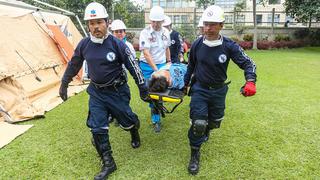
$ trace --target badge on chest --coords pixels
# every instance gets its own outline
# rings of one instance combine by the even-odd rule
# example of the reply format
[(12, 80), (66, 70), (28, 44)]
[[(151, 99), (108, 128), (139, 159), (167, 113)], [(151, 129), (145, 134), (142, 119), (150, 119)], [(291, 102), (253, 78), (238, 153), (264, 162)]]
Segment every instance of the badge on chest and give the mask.
[(221, 54), (221, 56), (220, 54), (218, 59), (220, 63), (225, 63), (227, 59), (226, 55), (225, 54)]
[(106, 59), (110, 62), (114, 61), (116, 57), (115, 53), (113, 52), (108, 52), (106, 56)]

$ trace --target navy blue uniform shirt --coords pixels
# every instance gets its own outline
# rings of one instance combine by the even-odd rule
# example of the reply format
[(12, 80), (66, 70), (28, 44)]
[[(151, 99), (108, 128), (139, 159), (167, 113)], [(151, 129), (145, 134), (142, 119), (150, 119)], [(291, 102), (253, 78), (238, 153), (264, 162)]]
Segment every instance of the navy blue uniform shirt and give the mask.
[(235, 63), (242, 69), (244, 70), (245, 79), (248, 81), (256, 81), (256, 66), (254, 62), (248, 57), (240, 46), (235, 42), (228, 38), (224, 37), (222, 38), (223, 40), (222, 45), (211, 47), (208, 46), (203, 43), (203, 37), (200, 37), (193, 43), (190, 51), (188, 69), (187, 67), (187, 72), (184, 78), (185, 84), (188, 85), (190, 81), (191, 75), (194, 74), (196, 81), (209, 86), (211, 85), (223, 83), (227, 80), (227, 69), (230, 59)]
[(72, 60), (68, 62), (68, 66), (62, 80), (67, 83), (70, 83), (72, 79), (78, 72), (81, 68), (84, 60), (87, 60), (88, 70), (89, 76), (92, 81), (99, 84), (110, 84), (116, 79), (120, 76), (123, 70), (122, 64), (124, 64), (134, 78), (137, 85), (144, 85), (144, 79), (141, 71), (130, 50), (124, 43), (113, 36), (109, 34), (102, 44), (93, 43), (89, 37), (82, 39), (75, 50)]
[(178, 56), (181, 52), (182, 54), (182, 38), (178, 32), (174, 30), (172, 30), (172, 32), (170, 34), (171, 44), (169, 48), (170, 48), (170, 52), (171, 60), (172, 63), (179, 63), (180, 61)]

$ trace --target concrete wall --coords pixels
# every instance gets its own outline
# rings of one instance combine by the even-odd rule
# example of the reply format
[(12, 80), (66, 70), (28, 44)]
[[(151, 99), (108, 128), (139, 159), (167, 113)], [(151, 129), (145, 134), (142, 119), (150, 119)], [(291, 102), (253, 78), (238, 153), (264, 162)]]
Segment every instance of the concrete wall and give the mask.
[[(287, 28), (283, 27), (267, 28), (260, 28), (260, 27), (256, 30), (258, 30), (258, 40), (260, 40), (264, 38), (266, 38), (270, 41), (274, 40), (274, 37), (279, 34), (283, 35), (287, 35), (293, 39), (294, 39), (294, 36), (293, 35), (296, 30), (300, 30), (305, 28), (293, 27)], [(244, 34), (253, 34), (253, 29), (244, 29), (242, 33), (241, 34), (237, 34), (233, 29), (223, 29), (221, 33), (224, 35), (229, 37), (234, 36), (238, 38), (240, 40), (242, 40)], [(134, 43), (139, 43), (139, 37), (140, 33), (142, 30), (142, 28), (131, 28), (126, 30), (128, 31), (126, 32), (134, 32), (135, 34)]]

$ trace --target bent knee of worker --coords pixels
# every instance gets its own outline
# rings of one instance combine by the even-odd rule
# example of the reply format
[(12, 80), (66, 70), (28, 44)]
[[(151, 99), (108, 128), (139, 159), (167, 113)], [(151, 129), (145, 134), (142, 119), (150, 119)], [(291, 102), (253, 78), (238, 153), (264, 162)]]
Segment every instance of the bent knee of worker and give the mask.
[(191, 127), (188, 132), (188, 134), (189, 142), (191, 146), (201, 146), (201, 145), (205, 140), (206, 136), (205, 134), (201, 136), (196, 136), (192, 130), (192, 127)]
[(191, 130), (193, 134), (197, 137), (200, 137), (204, 135), (206, 131), (208, 123), (207, 116), (196, 116), (198, 117), (193, 117), (192, 120)]

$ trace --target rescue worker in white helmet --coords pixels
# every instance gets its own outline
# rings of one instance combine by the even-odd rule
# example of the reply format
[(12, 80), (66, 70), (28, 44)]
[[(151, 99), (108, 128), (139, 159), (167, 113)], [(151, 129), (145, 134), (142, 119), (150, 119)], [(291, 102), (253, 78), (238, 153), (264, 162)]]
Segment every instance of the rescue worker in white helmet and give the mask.
[(117, 167), (112, 155), (111, 146), (109, 140), (109, 122), (108, 117), (110, 113), (116, 118), (123, 129), (130, 132), (131, 136), (131, 144), (132, 148), (138, 148), (140, 145), (140, 138), (138, 130), (140, 123), (137, 115), (131, 109), (129, 104), (130, 100), (130, 92), (125, 74), (122, 67), (123, 63), (134, 79), (139, 89), (141, 99), (147, 101), (148, 97), (148, 91), (142, 73), (129, 48), (124, 43), (108, 33), (108, 15), (104, 6), (96, 2), (92, 2), (86, 6), (84, 19), (87, 23), (88, 28), (90, 32), (90, 37), (85, 38), (80, 41), (75, 50), (73, 57), (69, 62), (61, 82), (59, 93), (62, 99), (66, 101), (68, 97), (67, 92), (68, 85), (80, 70), (82, 66), (84, 59), (87, 61), (91, 81), (87, 89), (89, 96), (89, 111), (87, 121), (87, 125), (91, 131), (96, 149), (101, 158), (103, 165), (100, 172), (93, 179), (106, 179), (108, 175), (115, 171)]
[[(128, 41), (127, 42), (126, 33), (126, 26), (122, 20), (117, 19), (113, 21), (112, 21), (110, 29), (111, 29), (113, 35), (117, 38), (122, 41), (127, 45), (131, 52), (135, 60), (136, 58), (136, 53), (132, 44)], [(114, 124), (117, 128), (119, 125), (117, 119), (116, 119), (111, 115), (109, 116), (110, 122), (114, 122)], [(125, 68), (123, 64), (124, 70)]]
[(134, 56), (135, 59), (136, 57), (136, 53), (132, 44), (128, 41), (127, 42), (126, 32), (126, 28), (127, 30), (126, 26), (122, 20), (117, 19), (115, 20), (111, 23), (111, 30), (113, 35), (117, 38), (122, 41), (127, 45)]
[(169, 30), (171, 42), (170, 49), (171, 62), (174, 63), (178, 63), (183, 62), (183, 55), (184, 51), (183, 46), (183, 41), (181, 36), (179, 32), (178, 32), (173, 29), (172, 28), (172, 24), (171, 20), (169, 16), (165, 15), (165, 21), (164, 19), (163, 27), (167, 28)]
[(184, 78), (186, 89), (189, 84), (190, 86), (189, 94), (191, 95), (190, 108), (190, 113), (191, 125), (188, 132), (189, 143), (191, 148), (191, 154), (188, 169), (189, 173), (193, 175), (197, 174), (199, 170), (200, 152), (201, 145), (209, 139), (210, 131), (216, 128), (219, 128), (224, 117), (225, 103), (226, 96), (228, 89), (228, 84), (231, 82), (226, 82), (227, 78), (227, 70), (230, 59), (244, 71), (245, 80), (245, 84), (240, 90), (243, 96), (253, 96), (256, 92), (256, 88), (255, 84), (257, 76), (255, 63), (249, 58), (238, 44), (230, 39), (220, 34), (225, 20), (223, 11), (219, 6), (213, 5), (207, 8), (202, 14), (202, 18), (204, 26), (204, 35), (196, 40), (192, 45), (190, 52), (189, 61), (186, 74)]
[[(167, 29), (162, 27), (163, 22), (165, 18), (164, 10), (159, 6), (154, 6), (150, 11), (149, 20), (151, 21), (151, 25), (143, 29), (140, 34), (139, 43), (139, 48), (141, 52), (140, 61), (140, 66), (143, 73), (145, 79), (148, 80), (150, 79), (153, 72), (158, 71), (162, 67), (166, 65), (166, 63), (171, 63), (170, 52), (169, 47), (171, 42), (169, 32)], [(151, 119), (154, 126), (154, 130), (157, 134), (161, 129), (160, 120), (160, 113), (150, 102), (151, 114)]]

